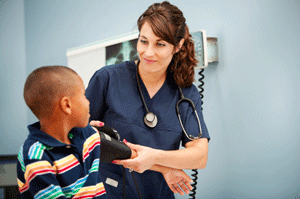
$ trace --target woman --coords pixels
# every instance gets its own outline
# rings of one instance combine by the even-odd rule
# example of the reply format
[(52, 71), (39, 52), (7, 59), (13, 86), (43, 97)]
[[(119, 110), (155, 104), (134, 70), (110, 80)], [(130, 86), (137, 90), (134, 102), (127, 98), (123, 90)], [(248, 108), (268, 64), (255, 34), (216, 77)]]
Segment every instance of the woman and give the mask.
[[(201, 99), (196, 87), (192, 84), (194, 79), (194, 68), (197, 63), (195, 57), (194, 46), (182, 12), (175, 6), (167, 2), (152, 4), (140, 17), (137, 23), (140, 34), (138, 40), (137, 49), (139, 56), (139, 61), (125, 62), (120, 64), (104, 67), (97, 71), (91, 79), (85, 94), (90, 102), (90, 111), (93, 125), (98, 121), (102, 121), (108, 126), (114, 127), (119, 133), (122, 139), (126, 139), (129, 147), (137, 151), (139, 157), (129, 160), (116, 160), (111, 164), (100, 163), (100, 172), (109, 198), (122, 198), (125, 190), (126, 198), (138, 198), (138, 193), (132, 175), (128, 172), (133, 170), (138, 189), (143, 198), (174, 198), (174, 193), (183, 194), (180, 187), (187, 193), (191, 190), (190, 179), (181, 169), (203, 169), (206, 165), (208, 153), (208, 142), (210, 138), (201, 111)], [(191, 99), (195, 105), (201, 123), (202, 135), (200, 139), (190, 140), (184, 134), (176, 113), (175, 106), (180, 97), (178, 86), (181, 87), (185, 97)], [(188, 103), (181, 103), (179, 109), (183, 125), (188, 133), (196, 137), (199, 133), (199, 126), (193, 110)], [(157, 125), (148, 127), (144, 121), (144, 116), (151, 111), (156, 117)], [(179, 150), (180, 141), (185, 148)], [(123, 175), (122, 164), (126, 169)], [(125, 184), (122, 182), (125, 174)]]

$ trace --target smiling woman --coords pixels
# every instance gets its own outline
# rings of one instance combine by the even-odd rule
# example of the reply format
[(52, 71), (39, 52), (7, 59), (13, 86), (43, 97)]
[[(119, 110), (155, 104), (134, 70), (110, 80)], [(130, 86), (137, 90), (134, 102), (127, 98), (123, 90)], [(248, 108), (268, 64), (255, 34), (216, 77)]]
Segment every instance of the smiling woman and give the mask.
[[(105, 183), (104, 185), (109, 198), (122, 198), (125, 193), (126, 198), (137, 198), (141, 195), (146, 198), (167, 198), (174, 199), (174, 193), (184, 194), (192, 190), (191, 179), (182, 169), (203, 169), (206, 165), (208, 153), (208, 142), (210, 138), (204, 121), (201, 109), (201, 99), (196, 87), (192, 84), (194, 79), (194, 68), (196, 64), (194, 45), (182, 12), (175, 6), (167, 2), (152, 4), (141, 16), (137, 21), (139, 32), (137, 47), (139, 60), (120, 63), (104, 67), (95, 72), (89, 83), (86, 93), (87, 97), (90, 102), (91, 122), (102, 121), (108, 126), (115, 128), (122, 138), (128, 141), (127, 145), (137, 152), (138, 156), (130, 160), (114, 160), (112, 164), (100, 163), (100, 174), (104, 182), (116, 181), (115, 186)], [(176, 113), (176, 103), (181, 97), (178, 87), (182, 88), (183, 95), (194, 103), (201, 123), (202, 135), (199, 139), (191, 140), (185, 136)], [(183, 103), (179, 107), (184, 128), (193, 136), (197, 137), (199, 133), (198, 119), (187, 103)], [(151, 126), (144, 125), (144, 117), (149, 109), (157, 118), (158, 124)], [(138, 184), (137, 188), (129, 171), (135, 171), (134, 175)], [(179, 149), (180, 143), (186, 148)], [(136, 191), (138, 186), (140, 193)], [(124, 172), (122, 167), (127, 168)]]
[[(140, 36), (137, 47), (141, 61), (141, 65), (143, 65), (143, 60), (140, 53), (144, 52), (146, 61), (148, 55), (152, 57), (152, 53), (156, 52), (156, 56), (161, 55), (162, 59), (166, 59), (162, 65), (167, 65), (168, 71), (172, 73), (176, 84), (184, 88), (192, 84), (194, 75), (194, 68), (197, 64), (197, 60), (195, 58), (194, 44), (191, 38), (188, 27), (185, 22), (186, 20), (183, 15), (183, 14), (177, 7), (166, 2), (151, 5), (138, 19), (138, 28), (140, 32)], [(139, 52), (140, 42), (141, 42), (147, 46), (147, 48), (141, 48), (141, 52)], [(145, 54), (145, 49), (148, 49), (150, 54)], [(176, 67), (179, 61), (181, 67)], [(150, 47), (152, 41), (153, 48)]]
[(169, 65), (173, 57), (174, 51), (174, 46), (158, 37), (154, 33), (149, 23), (147, 21), (140, 30), (140, 34), (137, 45), (137, 50), (140, 58), (139, 71), (141, 77), (148, 91), (151, 98), (153, 97), (163, 84), (166, 78), (166, 72)]

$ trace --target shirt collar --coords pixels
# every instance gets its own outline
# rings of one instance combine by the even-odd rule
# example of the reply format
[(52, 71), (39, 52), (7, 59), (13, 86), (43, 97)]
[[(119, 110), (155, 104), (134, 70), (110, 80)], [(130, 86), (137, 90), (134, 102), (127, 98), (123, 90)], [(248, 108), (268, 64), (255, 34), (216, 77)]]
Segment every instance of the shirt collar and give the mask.
[[(53, 137), (47, 134), (40, 130), (41, 126), (40, 127), (40, 122), (36, 122), (36, 123), (29, 125), (28, 128), (30, 133), (28, 137), (28, 138), (36, 140), (48, 146), (53, 147), (57, 147), (66, 146), (66, 144), (61, 142), (57, 140)], [(72, 134), (73, 136), (73, 131)]]

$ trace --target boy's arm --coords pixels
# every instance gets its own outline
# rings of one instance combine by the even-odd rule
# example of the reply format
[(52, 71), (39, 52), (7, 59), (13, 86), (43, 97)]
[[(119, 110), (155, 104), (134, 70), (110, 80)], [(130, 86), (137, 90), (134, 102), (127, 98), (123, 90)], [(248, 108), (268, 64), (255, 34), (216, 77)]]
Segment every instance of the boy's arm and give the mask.
[(48, 161), (44, 160), (26, 160), (26, 162), (22, 162), (19, 158), (17, 165), (17, 175), (18, 185), (20, 193), (20, 198), (55, 198), (62, 199), (66, 198), (66, 197), (61, 188), (56, 177), (56, 172), (53, 166)]

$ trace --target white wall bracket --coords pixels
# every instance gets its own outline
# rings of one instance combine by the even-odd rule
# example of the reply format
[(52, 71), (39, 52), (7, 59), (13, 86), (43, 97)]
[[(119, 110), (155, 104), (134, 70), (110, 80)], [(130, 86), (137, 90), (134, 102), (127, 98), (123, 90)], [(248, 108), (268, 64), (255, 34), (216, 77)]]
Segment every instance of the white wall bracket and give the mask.
[(218, 42), (216, 37), (207, 37), (206, 35), (206, 31), (204, 30), (198, 30), (200, 31), (193, 32), (191, 33), (193, 37), (192, 37), (194, 41), (195, 46), (196, 56), (197, 60), (199, 61), (197, 66), (195, 68), (196, 70), (206, 68), (210, 63), (214, 64), (218, 62)]

